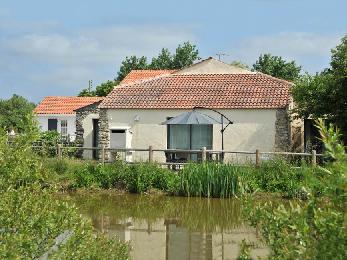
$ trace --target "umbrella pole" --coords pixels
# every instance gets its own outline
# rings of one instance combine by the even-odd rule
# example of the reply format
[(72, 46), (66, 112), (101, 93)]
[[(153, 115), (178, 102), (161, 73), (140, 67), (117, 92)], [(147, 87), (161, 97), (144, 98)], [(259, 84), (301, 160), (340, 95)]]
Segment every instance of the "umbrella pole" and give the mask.
[(221, 115), (221, 133), (222, 137), (221, 135), (222, 139), (222, 149), (221, 160), (223, 163), (224, 159), (224, 128), (223, 115)]

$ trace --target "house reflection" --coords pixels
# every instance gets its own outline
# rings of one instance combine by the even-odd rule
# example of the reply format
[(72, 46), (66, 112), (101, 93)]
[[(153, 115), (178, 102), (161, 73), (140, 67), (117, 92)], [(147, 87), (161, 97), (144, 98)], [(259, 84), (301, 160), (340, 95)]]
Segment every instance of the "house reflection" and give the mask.
[(150, 260), (155, 259), (177, 260), (212, 259), (236, 259), (239, 254), (241, 241), (245, 239), (256, 246), (252, 248), (251, 255), (256, 259), (258, 255), (263, 257), (269, 254), (268, 249), (259, 242), (254, 229), (246, 226), (227, 231), (209, 233), (192, 231), (181, 225), (179, 219), (158, 219), (153, 222), (130, 218), (119, 219), (104, 215), (93, 216), (92, 217), (93, 224), (96, 229), (107, 234), (110, 237), (118, 236), (122, 241), (130, 242), (132, 259)]

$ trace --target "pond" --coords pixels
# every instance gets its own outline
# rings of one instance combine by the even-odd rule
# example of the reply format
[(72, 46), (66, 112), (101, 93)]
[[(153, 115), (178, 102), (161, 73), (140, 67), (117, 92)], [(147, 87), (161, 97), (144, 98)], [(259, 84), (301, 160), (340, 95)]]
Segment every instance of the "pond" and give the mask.
[(132, 249), (130, 254), (133, 260), (141, 260), (164, 259), (168, 260), (203, 259), (236, 259), (240, 250), (240, 244), (243, 239), (252, 244), (251, 254), (255, 259), (259, 256), (266, 257), (269, 253), (268, 248), (259, 240), (256, 230), (246, 224), (242, 217), (240, 200), (234, 199), (213, 199), (139, 195), (131, 194), (85, 194), (81, 195), (73, 194), (67, 198), (76, 204), (83, 215), (90, 218), (95, 228), (100, 232), (104, 232), (111, 237), (116, 235), (122, 240), (130, 243)]

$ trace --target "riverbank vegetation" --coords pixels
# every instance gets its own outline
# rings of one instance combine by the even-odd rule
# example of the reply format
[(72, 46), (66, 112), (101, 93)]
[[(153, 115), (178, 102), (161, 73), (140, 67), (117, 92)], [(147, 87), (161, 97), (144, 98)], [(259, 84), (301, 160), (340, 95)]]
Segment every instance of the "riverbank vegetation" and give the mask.
[(59, 200), (53, 197), (57, 190), (52, 185), (48, 185), (49, 173), (42, 163), (40, 158), (31, 150), (31, 142), (37, 138), (37, 127), (33, 124), (29, 116), (23, 124), (26, 128), (22, 135), (18, 136), (11, 144), (7, 144), (7, 136), (3, 130), (0, 134), (0, 253), (0, 259), (36, 259), (48, 257), (52, 259), (128, 259), (128, 245), (121, 242), (117, 239), (108, 239), (102, 234), (95, 234), (92, 227), (91, 223), (80, 216), (75, 206)]
[(50, 175), (50, 185), (57, 185), (61, 191), (69, 191), (79, 189), (113, 189), (135, 193), (146, 193), (157, 191), (171, 195), (202, 197), (227, 198), (238, 196), (248, 193), (258, 192), (277, 193), (286, 198), (307, 198), (307, 191), (305, 187), (309, 187), (314, 194), (322, 194), (323, 190), (319, 177), (322, 173), (322, 169), (303, 165), (298, 169), (282, 159), (275, 159), (263, 162), (260, 168), (250, 164), (242, 166), (238, 165), (209, 162), (202, 164), (188, 164), (180, 172), (173, 172), (158, 165), (144, 162), (130, 165), (120, 161), (103, 165), (93, 161), (85, 162), (69, 159), (61, 159), (49, 158), (42, 161)]
[(346, 222), (347, 216), (346, 211), (347, 205), (346, 201), (347, 193), (347, 159), (343, 145), (339, 141), (340, 134), (333, 127), (325, 128), (321, 120), (318, 125), (327, 153), (331, 160), (324, 168), (318, 167), (316, 174), (316, 184), (319, 185), (319, 194), (315, 189), (317, 185), (304, 185), (308, 200), (303, 204), (290, 204), (289, 208), (281, 204), (276, 206), (271, 202), (262, 203), (251, 198), (246, 199), (247, 210), (245, 210), (245, 215), (250, 221), (253, 226), (260, 228), (264, 240), (272, 248), (272, 259), (347, 259), (347, 241)]

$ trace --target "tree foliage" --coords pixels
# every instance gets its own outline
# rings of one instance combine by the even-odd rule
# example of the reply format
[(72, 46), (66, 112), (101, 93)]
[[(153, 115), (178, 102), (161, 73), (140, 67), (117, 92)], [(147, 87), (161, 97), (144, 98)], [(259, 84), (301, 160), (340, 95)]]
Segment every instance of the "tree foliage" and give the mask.
[(112, 90), (120, 81), (124, 79), (127, 74), (132, 70), (155, 69), (155, 70), (164, 69), (180, 69), (192, 65), (198, 58), (198, 51), (195, 44), (194, 45), (189, 42), (185, 42), (177, 47), (174, 54), (171, 54), (167, 48), (163, 48), (157, 57), (153, 57), (150, 63), (147, 62), (147, 57), (144, 56), (138, 57), (135, 55), (125, 58), (122, 62), (116, 78), (114, 81), (107, 81), (96, 87), (96, 89), (94, 90), (83, 89), (77, 96), (107, 96)]
[(15, 94), (8, 100), (0, 100), (0, 128), (4, 128), (8, 131), (12, 129), (16, 131), (22, 132), (25, 127), (25, 116), (32, 113), (34, 108), (35, 108), (35, 104), (30, 102), (23, 97)]
[(331, 67), (313, 76), (305, 75), (297, 80), (294, 87), (292, 89), (292, 94), (297, 107), (293, 111), (299, 117), (306, 118), (310, 117), (315, 118), (323, 117), (337, 125), (342, 130), (344, 142), (347, 142), (347, 36), (342, 38), (342, 39), (340, 44), (332, 50)]
[(229, 64), (235, 67), (237, 67), (243, 69), (249, 69), (249, 66), (246, 64), (238, 60), (235, 60), (233, 61)]
[(154, 57), (153, 56), (152, 61), (149, 67), (152, 69), (159, 69), (168, 68), (172, 68), (173, 64), (173, 59), (172, 55), (168, 49), (167, 48), (163, 48), (157, 57)]
[(292, 81), (296, 80), (299, 76), (301, 70), (301, 66), (297, 66), (294, 60), (289, 62), (285, 61), (282, 57), (278, 56), (273, 56), (270, 54), (264, 54), (259, 57), (255, 64), (253, 64), (253, 69), (260, 72), (279, 78), (290, 81)]
[(122, 61), (120, 68), (120, 69), (117, 74), (118, 74), (117, 79), (119, 81), (121, 81), (131, 70), (148, 69), (147, 58), (144, 56), (138, 58), (138, 57), (134, 55), (135, 56), (126, 57), (124, 61)]
[(81, 97), (97, 96), (101, 97), (106, 96), (109, 94), (118, 83), (118, 81), (112, 81), (108, 80), (107, 82), (102, 83), (95, 88), (97, 89), (93, 90), (84, 89), (77, 95)]
[(143, 56), (139, 58), (135, 56), (126, 57), (122, 63), (120, 69), (118, 73), (117, 80), (120, 81), (132, 70), (139, 69), (180, 69), (192, 65), (198, 58), (198, 51), (195, 44), (194, 45), (189, 42), (185, 42), (177, 47), (174, 54), (171, 54), (167, 48), (163, 48), (157, 57), (153, 57), (151, 63), (147, 63), (147, 57)]

